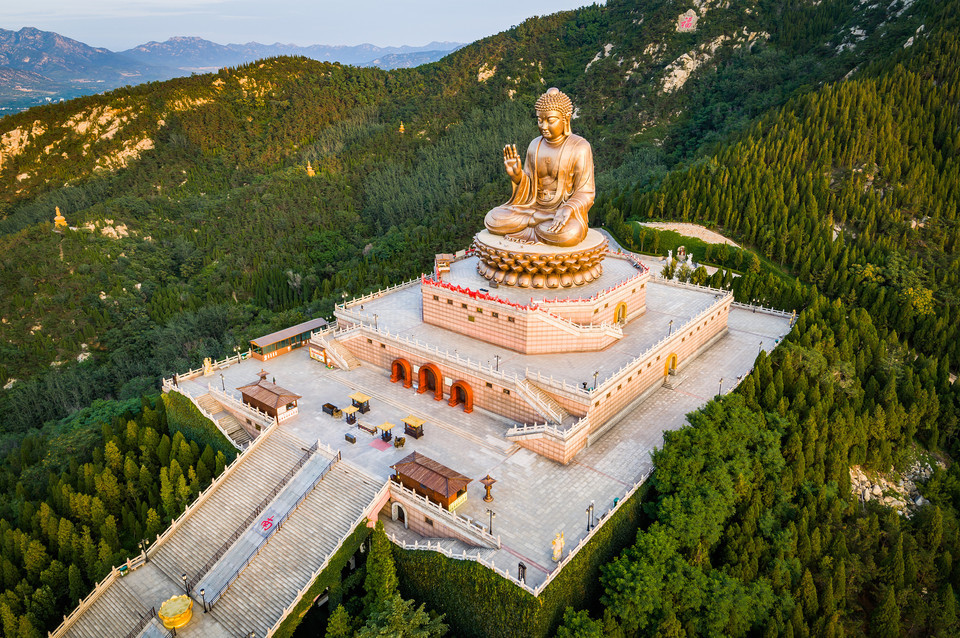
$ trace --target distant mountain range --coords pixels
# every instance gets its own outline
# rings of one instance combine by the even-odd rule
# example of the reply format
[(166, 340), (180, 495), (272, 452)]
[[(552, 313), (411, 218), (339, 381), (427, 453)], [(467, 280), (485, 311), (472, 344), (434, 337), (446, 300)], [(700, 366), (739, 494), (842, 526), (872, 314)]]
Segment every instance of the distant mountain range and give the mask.
[(210, 72), (226, 66), (235, 66), (260, 59), (284, 55), (297, 55), (319, 60), (361, 66), (375, 66), (386, 69), (411, 67), (435, 61), (463, 45), (451, 42), (432, 42), (424, 46), (379, 47), (369, 44), (346, 46), (275, 44), (266, 45), (255, 42), (223, 45), (195, 37), (173, 37), (164, 42), (153, 41), (119, 52), (93, 47), (55, 33), (28, 27), (15, 31), (0, 29), (0, 115), (21, 110), (37, 104), (105, 91), (121, 86), (155, 80), (162, 80), (198, 72)]

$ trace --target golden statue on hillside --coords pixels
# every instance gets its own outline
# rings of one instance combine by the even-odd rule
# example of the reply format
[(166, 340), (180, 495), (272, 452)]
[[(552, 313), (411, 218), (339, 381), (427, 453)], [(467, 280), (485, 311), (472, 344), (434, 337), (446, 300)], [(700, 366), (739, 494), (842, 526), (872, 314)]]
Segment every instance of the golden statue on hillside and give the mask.
[(515, 145), (506, 145), (503, 150), (504, 166), (513, 183), (513, 196), (504, 204), (489, 211), (485, 218), (485, 226), (490, 233), (528, 244), (538, 243), (562, 247), (575, 246), (585, 239), (588, 229), (588, 212), (594, 201), (595, 189), (592, 149), (585, 139), (572, 133), (570, 124), (574, 108), (569, 97), (556, 88), (551, 88), (536, 101), (535, 106), (541, 136), (529, 143), (523, 165)]

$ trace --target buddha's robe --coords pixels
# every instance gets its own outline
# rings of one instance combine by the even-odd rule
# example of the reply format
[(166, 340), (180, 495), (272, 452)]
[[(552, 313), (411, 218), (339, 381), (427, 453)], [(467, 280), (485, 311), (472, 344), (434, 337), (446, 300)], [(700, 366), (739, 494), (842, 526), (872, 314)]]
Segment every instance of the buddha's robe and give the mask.
[[(488, 212), (485, 218), (485, 226), (493, 234), (509, 236), (520, 241), (566, 247), (577, 245), (585, 238), (588, 228), (588, 212), (594, 201), (595, 191), (593, 158), (590, 144), (582, 137), (570, 133), (562, 143), (553, 145), (538, 136), (528, 147), (519, 184), (514, 184), (512, 197), (504, 204)], [(555, 216), (564, 207), (570, 208), (569, 218), (558, 232), (550, 232)]]

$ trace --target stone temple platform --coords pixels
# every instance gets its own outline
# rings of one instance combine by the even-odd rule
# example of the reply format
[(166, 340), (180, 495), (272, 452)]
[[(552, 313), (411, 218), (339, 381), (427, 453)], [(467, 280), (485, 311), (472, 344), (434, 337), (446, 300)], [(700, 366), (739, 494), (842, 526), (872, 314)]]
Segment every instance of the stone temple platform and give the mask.
[[(563, 531), (568, 551), (587, 535), (585, 509), (593, 502), (598, 519), (652, 470), (650, 453), (662, 444), (663, 431), (681, 428), (688, 414), (715, 396), (723, 378), (722, 392), (730, 392), (739, 377), (750, 371), (760, 348), (770, 351), (789, 330), (789, 317), (732, 306), (726, 331), (711, 347), (681, 370), (681, 381), (672, 387), (657, 386), (641, 403), (624, 411), (616, 425), (564, 466), (505, 438), (516, 421), (478, 407), (468, 414), (432, 396), (390, 381), (390, 370), (365, 363), (351, 370), (331, 369), (310, 357), (307, 348), (264, 362), (249, 359), (218, 371), (217, 376), (181, 382), (196, 396), (207, 391), (207, 383), (219, 387), (221, 371), (227, 391), (256, 379), (261, 366), (281, 385), (302, 395), (298, 416), (278, 427), (305, 442), (319, 441), (341, 451), (345, 460), (386, 481), (392, 472), (389, 466), (416, 450), (469, 477), (468, 500), (456, 511), (488, 525), (488, 508), (496, 513), (492, 532), (503, 540), (499, 550), (486, 550), (490, 563), (515, 575), (519, 561), (527, 565), (526, 581), (532, 588), (544, 583), (555, 566), (551, 559), (551, 540)], [(571, 366), (560, 355), (540, 356), (527, 360), (518, 353), (472, 342), (442, 329), (417, 323), (418, 283), (362, 304), (364, 313), (376, 314), (385, 327), (419, 337), (460, 356), (470, 355), (494, 367), (498, 355), (500, 368), (520, 373), (529, 365), (572, 383), (593, 383), (592, 371), (597, 370), (599, 383), (612, 375), (631, 352), (583, 354), (588, 376)], [(360, 418), (367, 423), (395, 422), (410, 414), (426, 419), (425, 434), (420, 440), (408, 436), (404, 448), (374, 446), (380, 440), (322, 412), (322, 404), (350, 405), (347, 397), (358, 389), (371, 397), (371, 411)], [(710, 296), (652, 281), (649, 286), (648, 308), (634, 348), (640, 348), (666, 331), (671, 318), (676, 321), (710, 303)], [(425, 540), (395, 521), (388, 521), (388, 530), (402, 541)], [(488, 474), (495, 478), (492, 503), (483, 503), (484, 487), (477, 481)], [(356, 435), (357, 443), (346, 443), (344, 434)]]

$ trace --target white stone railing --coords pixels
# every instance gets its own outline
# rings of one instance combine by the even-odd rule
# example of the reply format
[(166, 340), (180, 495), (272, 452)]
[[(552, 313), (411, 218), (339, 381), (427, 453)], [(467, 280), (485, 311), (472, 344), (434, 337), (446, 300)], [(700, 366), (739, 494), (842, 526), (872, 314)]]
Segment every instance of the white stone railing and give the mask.
[(434, 545), (427, 541), (411, 543), (403, 542), (393, 535), (388, 535), (391, 541), (404, 549), (417, 550), (435, 551), (457, 560), (471, 560), (487, 567), (529, 593), (538, 597), (561, 571), (598, 532), (614, 513), (622, 507), (635, 493), (650, 475), (649, 470), (620, 498), (604, 513), (600, 516), (596, 525), (556, 564), (543, 583), (533, 587), (520, 580), (508, 570), (498, 568), (493, 561), (489, 561), (478, 555), (473, 555), (465, 551), (457, 552), (447, 549), (438, 544)]
[(546, 423), (542, 424), (527, 424), (517, 425), (507, 430), (505, 437), (510, 438), (538, 435), (544, 435), (565, 442), (577, 434), (584, 428), (589, 426), (589, 416), (584, 416), (574, 424), (568, 428), (557, 427)]
[(528, 366), (525, 370), (525, 377), (536, 382), (539, 385), (548, 386), (554, 391), (566, 393), (573, 398), (582, 402), (588, 400), (590, 395), (589, 391), (575, 385), (571, 384), (564, 379), (556, 379), (552, 375), (548, 376), (543, 375), (539, 370), (531, 371)]
[(221, 426), (215, 417), (198, 403), (197, 399), (187, 390), (178, 385), (174, 385), (171, 381), (164, 379), (162, 383), (162, 388), (163, 392), (176, 392), (187, 398), (203, 416), (212, 422), (213, 424), (221, 433), (236, 449), (241, 451), (245, 449), (244, 446), (235, 441)]
[(267, 632), (265, 638), (271, 638), (277, 631), (283, 622), (294, 609), (313, 584), (317, 577), (328, 567), (330, 562), (353, 532), (371, 513), (369, 509), (377, 504), (389, 490), (389, 482), (386, 482), (369, 504), (341, 538), (333, 550), (329, 553), (324, 561), (307, 581), (305, 585), (297, 594), (292, 601), (282, 612), (279, 619)]
[[(248, 358), (252, 355), (252, 349), (217, 361), (215, 361), (211, 364), (211, 368), (216, 369), (222, 369), (234, 364), (242, 361)], [(192, 369), (185, 373), (175, 375), (176, 380), (191, 380), (203, 374), (204, 370), (204, 365), (196, 369)], [(174, 385), (174, 376), (169, 379), (163, 377), (163, 384), (167, 384)]]
[(269, 427), (276, 421), (276, 419), (260, 409), (245, 403), (226, 392), (217, 390), (212, 385), (208, 383), (208, 393), (219, 402), (247, 415), (262, 426)]
[(391, 496), (399, 500), (414, 504), (426, 509), (430, 513), (459, 529), (472, 538), (477, 539), (487, 547), (501, 548), (500, 536), (493, 536), (483, 524), (467, 516), (450, 511), (398, 482), (391, 480), (389, 484)]
[(422, 277), (418, 277), (390, 287), (386, 289), (380, 289), (373, 293), (369, 293), (360, 297), (352, 299), (341, 304), (335, 304), (335, 310), (346, 309), (351, 306), (369, 301), (383, 296), (401, 289), (407, 288), (419, 283)]
[[(706, 288), (702, 288), (716, 294), (720, 298), (684, 324), (677, 328), (648, 348), (641, 354), (630, 361), (596, 387), (588, 391), (591, 397), (601, 394), (618, 382), (621, 377), (641, 363), (653, 353), (671, 340), (675, 338), (691, 327), (695, 325), (724, 305), (730, 302), (733, 294), (728, 291)], [(692, 286), (692, 284), (675, 284), (681, 286)]]
[(234, 461), (228, 465), (220, 475), (215, 478), (163, 533), (158, 535), (154, 543), (144, 552), (128, 560), (119, 567), (112, 567), (110, 572), (101, 582), (96, 585), (91, 593), (67, 616), (58, 628), (48, 634), (48, 638), (61, 638), (79, 618), (120, 574), (123, 567), (132, 570), (143, 565), (149, 556), (155, 555), (159, 548), (169, 539), (170, 535), (184, 523), (210, 496), (239, 465), (246, 456), (265, 439), (271, 428), (260, 437), (243, 453), (238, 454)]
[(761, 305), (757, 305), (739, 302), (734, 301), (731, 305), (734, 307), (761, 313), (784, 317), (795, 317), (795, 311), (786, 311), (773, 308), (772, 307), (768, 308)]
[(537, 388), (531, 388), (532, 384), (526, 379), (518, 379), (515, 385), (518, 394), (526, 400), (533, 407), (544, 416), (549, 418), (558, 423), (562, 423), (563, 417), (556, 409), (540, 397), (539, 394), (545, 394)]

